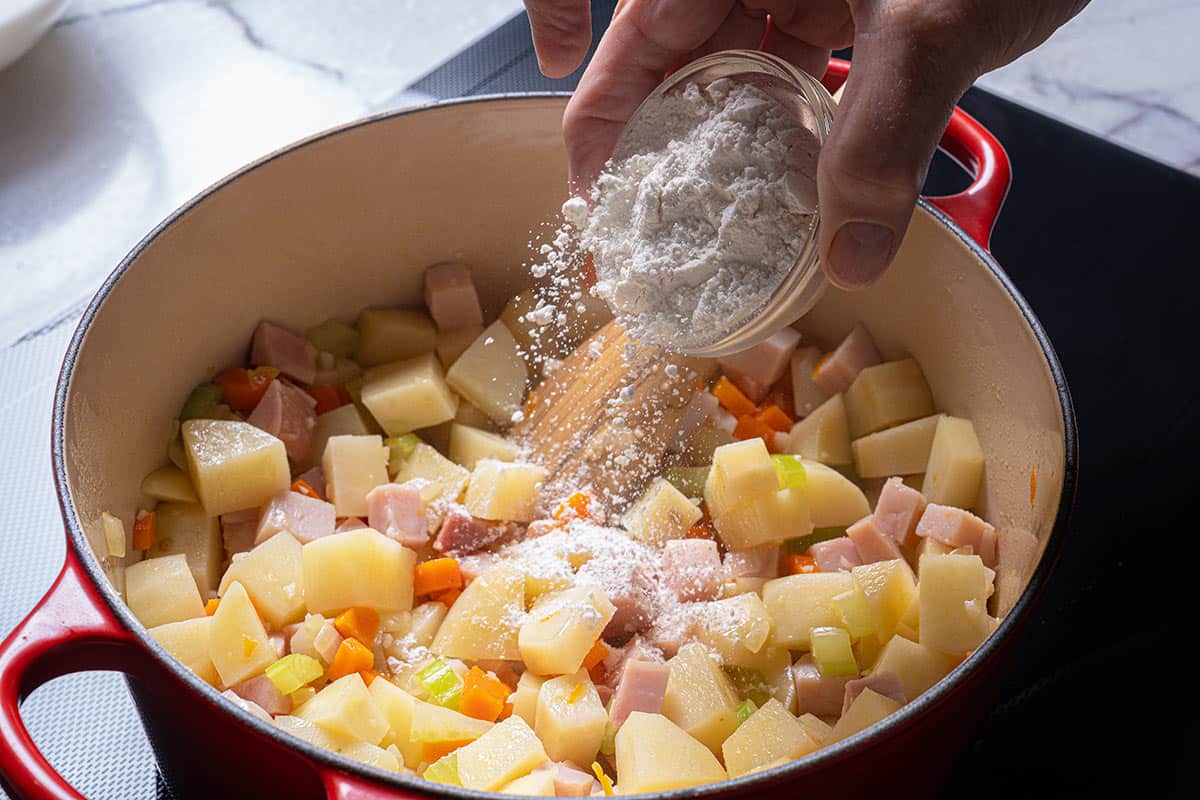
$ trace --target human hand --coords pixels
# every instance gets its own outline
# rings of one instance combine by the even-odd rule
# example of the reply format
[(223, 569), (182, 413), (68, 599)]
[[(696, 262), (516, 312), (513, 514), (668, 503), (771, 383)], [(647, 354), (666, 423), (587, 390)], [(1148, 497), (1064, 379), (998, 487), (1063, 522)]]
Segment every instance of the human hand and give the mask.
[[(701, 55), (726, 49), (763, 47), (814, 75), (823, 75), (830, 50), (855, 45), (854, 67), (819, 162), (818, 189), (821, 217), (819, 249), (826, 274), (839, 287), (856, 290), (871, 285), (889, 265), (905, 233), (935, 149), (958, 99), (981, 74), (1006, 64), (1038, 45), (1085, 6), (1088, 0), (620, 0), (615, 15), (564, 114), (563, 127), (573, 188), (584, 191), (598, 175), (630, 115), (668, 72)], [(541, 70), (550, 77), (561, 77), (579, 67), (591, 39), (589, 0), (525, 0)], [(767, 15), (774, 23), (775, 34), (763, 41)]]

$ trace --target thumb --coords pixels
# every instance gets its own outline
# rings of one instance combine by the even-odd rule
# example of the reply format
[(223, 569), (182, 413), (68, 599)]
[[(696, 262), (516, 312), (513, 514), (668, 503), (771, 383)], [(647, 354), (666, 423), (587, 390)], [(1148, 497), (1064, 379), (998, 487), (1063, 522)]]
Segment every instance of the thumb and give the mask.
[(592, 34), (591, 27), (590, 6), (588, 0), (525, 0), (534, 45), (541, 72), (549, 78), (560, 78), (569, 74), (579, 67), (587, 53)]
[[(905, 19), (856, 21), (855, 56), (850, 78), (818, 164), (818, 193), (821, 217), (819, 248), (824, 269), (831, 282), (844, 289), (864, 289), (879, 278), (891, 262), (906, 231), (932, 157), (957, 100), (978, 75), (975, 56), (952, 40), (960, 34)], [(899, 4), (900, 8), (918, 7), (922, 4)]]

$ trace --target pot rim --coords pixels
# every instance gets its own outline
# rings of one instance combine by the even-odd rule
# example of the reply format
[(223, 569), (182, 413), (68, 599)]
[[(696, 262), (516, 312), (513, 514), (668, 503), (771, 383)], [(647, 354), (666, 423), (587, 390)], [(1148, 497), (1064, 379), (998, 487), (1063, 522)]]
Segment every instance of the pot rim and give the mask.
[[(166, 669), (233, 719), (325, 766), (353, 774), (389, 786), (415, 791), (423, 795), (468, 798), (494, 798), (495, 793), (445, 786), (371, 767), (286, 734), (248, 712), (223, 701), (219, 692), (176, 661), (150, 636), (105, 575), (89, 545), (69, 492), (65, 454), (64, 418), (74, 368), (90, 326), (115, 285), (152, 242), (195, 207), (235, 181), (280, 158), (331, 137), (387, 120), (435, 109), (507, 101), (566, 100), (570, 92), (521, 92), (492, 94), (442, 100), (366, 116), (298, 140), (253, 161), (213, 183), (168, 215), (136, 244), (101, 285), (82, 314), (62, 362), (55, 390), (52, 418), (51, 447), (53, 475), (68, 543), (111, 612)], [(961, 690), (966, 678), (1021, 625), (1049, 577), (1062, 550), (1074, 502), (1078, 477), (1078, 444), (1074, 407), (1064, 372), (1052, 344), (1030, 306), (990, 252), (969, 235), (953, 219), (922, 197), (917, 203), (970, 249), (1011, 297), (1036, 338), (1056, 386), (1064, 430), (1063, 486), (1059, 506), (1039, 562), (1018, 600), (992, 635), (938, 684), (873, 727), (795, 761), (758, 773), (712, 784), (638, 796), (674, 800), (757, 790), (795, 779), (853, 756), (912, 724)]]

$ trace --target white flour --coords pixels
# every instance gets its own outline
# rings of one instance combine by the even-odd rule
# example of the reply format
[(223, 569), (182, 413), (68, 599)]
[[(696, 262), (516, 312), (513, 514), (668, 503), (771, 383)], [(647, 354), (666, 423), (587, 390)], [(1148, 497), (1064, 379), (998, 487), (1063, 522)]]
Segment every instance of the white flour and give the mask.
[[(681, 92), (667, 95), (653, 113), (640, 116), (626, 133), (624, 150), (634, 153), (617, 163), (609, 162), (593, 189), (594, 208), (582, 233), (584, 247), (593, 251), (598, 279), (595, 290), (631, 330), (647, 340), (665, 344), (676, 340), (681, 333), (691, 338), (714, 340), (741, 323), (767, 300), (793, 266), (809, 229), (815, 203), (816, 138), (772, 95), (754, 85), (722, 79), (703, 87), (691, 83)], [(563, 213), (578, 222), (582, 214), (577, 202)]]

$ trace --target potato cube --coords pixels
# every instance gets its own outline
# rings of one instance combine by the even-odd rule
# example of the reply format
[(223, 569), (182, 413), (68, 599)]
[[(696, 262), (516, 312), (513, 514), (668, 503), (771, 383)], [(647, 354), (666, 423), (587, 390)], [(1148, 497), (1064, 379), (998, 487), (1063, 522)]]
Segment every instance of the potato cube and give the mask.
[(489, 570), (470, 583), (450, 609), (430, 647), (433, 652), (442, 656), (473, 660), (484, 659), (521, 660), (521, 653), (518, 643), (518, 634), (525, 617), (524, 604), (525, 591), (523, 574), (505, 564)]
[(260, 674), (280, 656), (273, 645), (244, 587), (239, 582), (233, 582), (228, 587), (212, 617), (209, 633), (209, 655), (224, 687), (229, 687)]
[(216, 588), (225, 556), (218, 517), (210, 517), (199, 504), (166, 502), (155, 507), (157, 534), (156, 542), (146, 551), (147, 558), (175, 554), (184, 554), (200, 591), (205, 594)]
[(364, 309), (359, 315), (357, 322), (359, 337), (354, 359), (363, 367), (371, 367), (431, 352), (436, 348), (437, 334), (433, 322), (425, 312), (399, 309), (380, 308), (376, 309)]
[(856, 471), (860, 478), (876, 478), (925, 473), (937, 424), (942, 415), (932, 415), (871, 434), (855, 440), (851, 443)]
[(469, 471), (444, 456), (433, 447), (423, 442), (417, 444), (411, 455), (406, 459), (392, 465), (394, 482), (403, 483), (415, 479), (427, 481), (420, 489), (422, 500), (426, 507), (426, 517), (431, 533), (440, 527), (448, 504), (458, 501), (466, 488), (470, 477)]
[(365, 742), (356, 742), (340, 749), (340, 754), (366, 765), (394, 772), (400, 772), (400, 761), (393, 752)]
[(719, 656), (724, 664), (732, 666), (755, 667), (761, 659), (758, 656), (770, 638), (773, 626), (773, 621), (763, 602), (756, 593), (748, 593), (698, 605), (696, 612), (696, 638)]
[(833, 727), (829, 737), (831, 741), (840, 741), (868, 728), (882, 720), (900, 708), (901, 704), (891, 698), (878, 693), (869, 688), (863, 690)]
[(128, 566), (125, 571), (125, 592), (126, 602), (136, 617), (147, 627), (155, 627), (168, 623), (204, 616), (204, 605), (195, 580), (184, 555), (175, 554), (146, 560)]
[(579, 669), (585, 657), (615, 613), (615, 608), (599, 587), (588, 585), (581, 585), (559, 592), (543, 596), (533, 608), (519, 631), (518, 642), (521, 657), (530, 671), (542, 675), (560, 675), (572, 673)]
[(275, 717), (274, 722), (277, 728), (315, 746), (337, 753), (339, 749), (339, 742), (328, 734), (322, 728), (307, 720), (293, 715), (282, 715)]
[(728, 508), (718, 515), (714, 515), (713, 522), (717, 532), (725, 546), (734, 551), (808, 535), (813, 529), (807, 493), (803, 487), (778, 490), (761, 495), (732, 508)]
[(912, 358), (865, 367), (846, 391), (845, 399), (847, 416), (851, 435), (856, 438), (902, 423), (934, 414), (932, 394), (918, 363)]
[(502, 321), (498, 320), (484, 330), (471, 346), (464, 351), (447, 372), (446, 380), (453, 389), (487, 414), (495, 422), (502, 425), (511, 424), (515, 413), (521, 410), (528, 382), (528, 374), (525, 362), (518, 352), (517, 343), (509, 329)]
[(337, 517), (353, 516), (366, 517), (368, 513), (368, 503), (365, 496), (375, 487), (388, 482), (387, 467), (389, 452), (378, 435), (361, 436), (335, 436), (328, 439), (322, 460), (322, 467), (326, 483), (328, 499), (334, 504)]
[(851, 445), (845, 403), (840, 393), (831, 397), (806, 417), (793, 425), (788, 436), (788, 452), (828, 465), (846, 465), (852, 462)]
[(702, 514), (700, 508), (674, 486), (662, 477), (658, 477), (626, 513), (624, 517), (624, 525), (631, 538), (653, 544), (661, 544), (672, 539), (683, 538), (690, 527), (700, 521)]
[(466, 716), (452, 709), (417, 700), (414, 705), (410, 725), (410, 738), (417, 744), (474, 741), (492, 729), (493, 723)]
[(368, 688), (376, 706), (387, 720), (389, 728), (380, 744), (385, 747), (395, 745), (401, 753), (405, 766), (414, 770), (422, 760), (422, 746), (410, 738), (412, 718), (417, 701), (413, 696), (386, 679), (375, 679)]
[(220, 593), (224, 594), (231, 583), (236, 581), (242, 584), (262, 618), (271, 627), (277, 629), (304, 619), (306, 610), (302, 564), (302, 546), (290, 533), (280, 532), (249, 552), (235, 559), (221, 580)]
[(116, 559), (126, 557), (129, 536), (123, 522), (120, 518), (106, 512), (102, 512), (100, 523), (108, 556)]
[(738, 724), (736, 710), (741, 701), (730, 679), (717, 663), (708, 649), (699, 643), (689, 643), (681, 647), (676, 655), (667, 662), (670, 669), (670, 675), (663, 703), (663, 714), (714, 753), (719, 753), (721, 745)]
[(448, 612), (448, 608), (444, 603), (430, 601), (422, 604), (411, 611), (411, 626), (408, 632), (418, 646), (425, 647), (429, 646), (445, 618)]
[(389, 723), (359, 674), (352, 673), (329, 684), (302, 706), (294, 715), (317, 725), (343, 747), (359, 741), (378, 745), (389, 731)]
[(798, 721), (813, 740), (822, 746), (832, 743), (832, 735), (833, 727), (816, 715), (808, 713), (799, 716)]
[(515, 691), (510, 698), (513, 708), (513, 715), (521, 717), (531, 726), (535, 725), (538, 694), (546, 678), (536, 675), (528, 670), (521, 675)]
[(752, 713), (726, 740), (722, 747), (724, 762), (731, 778), (747, 774), (769, 764), (794, 760), (817, 750), (820, 746), (793, 715), (777, 699), (771, 698), (763, 706)]
[(450, 331), (439, 331), (437, 335), (436, 350), (437, 357), (444, 369), (448, 369), (479, 336), (483, 331), (483, 325), (469, 325), (469, 326)]
[(794, 352), (791, 359), (791, 379), (792, 383), (795, 415), (802, 418), (810, 414), (829, 398), (829, 394), (815, 383), (812, 376), (814, 369), (823, 355), (818, 347), (801, 347)]
[(881, 642), (885, 642), (893, 636), (901, 619), (909, 608), (916, 595), (916, 586), (911, 569), (905, 561), (898, 559), (867, 564), (851, 568), (851, 573), (855, 583), (865, 594), (873, 612), (876, 635)]
[(774, 465), (764, 443), (760, 437), (720, 446), (713, 453), (713, 462), (705, 486), (705, 498), (710, 514), (716, 517), (733, 508), (760, 496), (778, 491), (779, 485)]
[(892, 672), (897, 676), (903, 688), (905, 697), (911, 701), (938, 682), (958, 664), (958, 658), (941, 653), (919, 643), (911, 641), (901, 636), (895, 636), (884, 645), (873, 669), (874, 672)]
[(414, 552), (369, 527), (323, 537), (303, 545), (301, 556), (304, 595), (307, 607), (313, 613), (336, 613), (353, 606), (366, 606), (381, 612), (412, 609), (413, 575), (416, 557)]
[(992, 592), (991, 571), (985, 567), (979, 555), (924, 555), (920, 561), (920, 643), (935, 650), (959, 656), (978, 647), (993, 629), (994, 621), (987, 613), (987, 601)]
[(792, 649), (807, 649), (811, 646), (810, 633), (812, 628), (839, 625), (841, 620), (833, 600), (837, 596), (854, 588), (854, 580), (848, 572), (829, 572), (792, 575), (768, 581), (763, 588), (763, 602), (774, 623), (773, 643)]
[(142, 493), (150, 496), (160, 501), (168, 502), (189, 503), (194, 504), (199, 502), (189, 476), (175, 465), (167, 465), (159, 468), (147, 474), (142, 483), (141, 488)]
[(524, 796), (537, 796), (552, 797), (556, 796), (556, 769), (544, 768), (536, 770), (511, 782), (499, 790), (501, 794)]
[(608, 717), (595, 687), (584, 670), (575, 674), (565, 675), (545, 681), (539, 691), (536, 708), (534, 729), (545, 746), (545, 752), (553, 761), (567, 761), (581, 765), (591, 764), (598, 753), (608, 721)]
[(516, 461), (520, 457), (521, 448), (514, 442), (494, 433), (458, 423), (452, 423), (450, 428), (449, 455), (451, 460), (468, 469), (473, 469), (478, 461), (485, 458), (508, 462)]
[[(477, 739), (456, 751), (459, 779), (464, 788), (481, 791), (495, 791), (521, 776), (526, 775), (547, 760), (547, 752), (539, 738), (525, 721), (519, 717), (513, 716), (497, 724)], [(599, 712), (604, 716), (602, 707)]]
[(809, 505), (811, 521), (814, 528), (836, 527), (847, 527), (871, 513), (871, 508), (862, 490), (853, 482), (832, 468), (810, 460), (805, 460), (806, 481), (804, 489)]
[(378, 426), (372, 427), (373, 420), (369, 420), (358, 406), (351, 403), (317, 416), (310, 449), (305, 458), (297, 465), (299, 469), (305, 470), (321, 465), (328, 440), (335, 436), (366, 436), (379, 432)]
[(481, 519), (499, 521), (529, 522), (536, 518), (540, 489), (545, 477), (545, 469), (528, 463), (508, 463), (492, 459), (483, 459), (478, 461), (471, 475), (467, 488), (464, 504), (470, 514)]
[(728, 776), (712, 752), (665, 716), (636, 711), (631, 713), (626, 721), (617, 732), (615, 739), (615, 761), (622, 795), (661, 792), (725, 780)]
[(263, 505), (273, 494), (290, 486), (291, 478), (285, 446), (281, 440), (248, 423), (239, 421), (193, 419), (183, 423), (182, 432), (188, 468), (203, 507), (210, 517)]
[(441, 366), (433, 354), (425, 354), (406, 360), (382, 365), (366, 370), (363, 377), (362, 402), (387, 433), (395, 436), (447, 422), (454, 418), (457, 408), (457, 399), (446, 383)]
[(209, 654), (209, 639), (212, 617), (203, 616), (169, 623), (150, 628), (148, 632), (168, 653), (201, 679), (213, 686), (218, 686), (220, 680)]
[(984, 455), (971, 420), (948, 416), (944, 416), (939, 419), (932, 442), (928, 465), (921, 489), (928, 502), (968, 509), (975, 508), (984, 470)]

